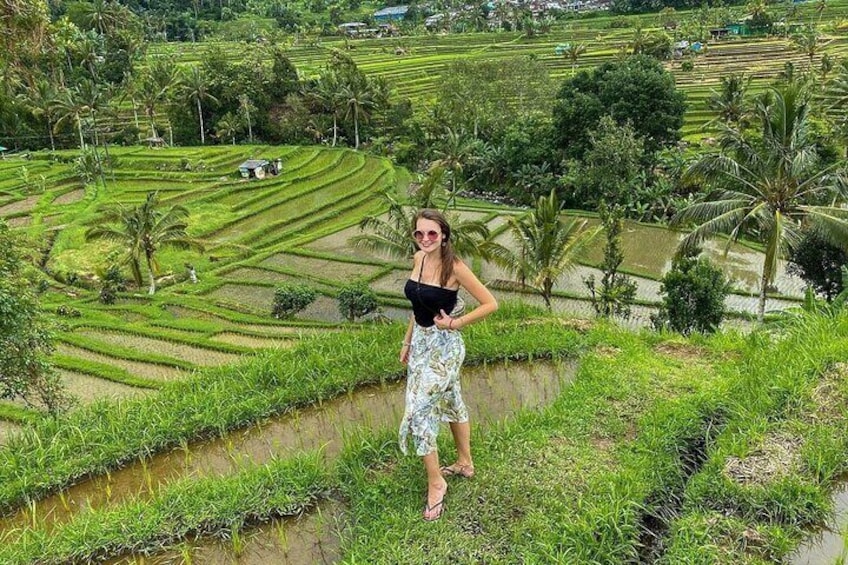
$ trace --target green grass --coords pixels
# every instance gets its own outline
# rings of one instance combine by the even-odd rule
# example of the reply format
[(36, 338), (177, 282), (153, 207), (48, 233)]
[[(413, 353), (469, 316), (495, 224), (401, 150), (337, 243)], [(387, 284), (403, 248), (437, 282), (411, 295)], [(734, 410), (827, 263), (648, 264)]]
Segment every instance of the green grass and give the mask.
[[(81, 561), (129, 551), (153, 551), (197, 534), (239, 541), (253, 527), (279, 515), (292, 515), (330, 496), (345, 501), (348, 527), (342, 530), (342, 563), (536, 562), (541, 563), (680, 563), (763, 564), (782, 560), (805, 535), (803, 528), (822, 519), (831, 482), (845, 470), (844, 454), (848, 435), (845, 413), (848, 318), (805, 318), (784, 330), (688, 339), (662, 334), (634, 334), (600, 324), (583, 335), (525, 308), (478, 326), (468, 339), (469, 350), (476, 360), (512, 357), (580, 354), (579, 373), (553, 404), (482, 429), (476, 426), (473, 438), (477, 476), (472, 480), (451, 479), (446, 513), (438, 523), (423, 523), (419, 511), (426, 486), (419, 459), (399, 456), (393, 430), (351, 433), (341, 458), (330, 467), (311, 454), (258, 467), (249, 466), (230, 476), (178, 482), (146, 498), (115, 507), (90, 510), (47, 534), (37, 524), (0, 548), (0, 560), (11, 563)], [(783, 480), (748, 485), (733, 484), (720, 471), (729, 456), (751, 454), (771, 430), (792, 430), (804, 439), (798, 467), (789, 467)], [(376, 365), (363, 366), (360, 358), (378, 350), (360, 351), (401, 328), (360, 331), (349, 347), (321, 348), (322, 338), (292, 354), (327, 380), (341, 361), (373, 377)], [(452, 448), (446, 434), (440, 440), (440, 454), (449, 462)], [(283, 355), (266, 358), (267, 372), (285, 362)], [(662, 544), (650, 545), (648, 530), (663, 537)], [(110, 418), (110, 410), (101, 408), (103, 418)]]
[[(328, 398), (366, 383), (400, 378), (401, 373), (396, 360), (397, 351), (384, 345), (397, 342), (404, 329), (399, 325), (391, 324), (345, 334), (313, 337), (286, 351), (268, 351), (233, 367), (208, 370), (187, 381), (164, 385), (158, 395), (140, 400), (119, 402), (112, 408), (93, 417), (92, 410), (80, 409), (63, 420), (40, 422), (31, 435), (12, 439), (9, 447), (0, 451), (0, 506), (8, 508), (25, 500), (62, 487), (85, 475), (101, 473), (116, 467), (122, 462), (187, 441), (237, 428), (266, 417)], [(471, 329), (475, 348), (468, 353), (471, 363), (491, 359), (574, 353), (582, 340), (576, 333), (567, 331), (545, 337), (545, 325), (524, 328), (519, 317), (500, 325), (487, 325)], [(504, 335), (511, 336), (507, 347), (502, 342)]]

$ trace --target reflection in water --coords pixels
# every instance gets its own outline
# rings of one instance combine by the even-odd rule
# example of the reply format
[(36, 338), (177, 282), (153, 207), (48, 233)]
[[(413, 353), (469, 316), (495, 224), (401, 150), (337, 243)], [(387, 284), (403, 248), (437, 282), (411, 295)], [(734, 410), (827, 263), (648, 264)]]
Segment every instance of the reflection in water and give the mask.
[[(281, 458), (320, 448), (327, 460), (337, 456), (343, 445), (344, 437), (359, 427), (384, 429), (397, 427), (402, 415), (404, 382), (366, 387), (314, 407), (293, 412), (246, 429), (237, 430), (223, 437), (186, 446), (129, 465), (114, 472), (85, 481), (35, 504), (0, 522), (0, 534), (35, 522), (48, 530), (87, 510), (115, 504), (133, 497), (144, 499), (164, 486), (182, 478), (229, 475), (244, 467), (266, 463), (274, 456)], [(463, 369), (463, 388), (474, 421), (499, 420), (521, 409), (541, 406), (549, 403), (559, 394), (563, 382), (573, 377), (574, 367), (572, 362), (537, 362), (529, 363), (507, 362)]]
[(817, 565), (843, 563), (848, 557), (848, 479), (847, 477), (833, 493), (834, 515), (831, 521), (817, 534), (802, 544), (788, 560), (791, 565)]
[(310, 513), (297, 518), (277, 519), (259, 528), (254, 528), (243, 532), (237, 540), (188, 540), (178, 548), (156, 554), (152, 556), (130, 555), (109, 561), (107, 565), (187, 565), (191, 563), (206, 565), (260, 565), (331, 564), (340, 560), (340, 539), (339, 532), (344, 526), (344, 508), (337, 502), (329, 501), (320, 504)]

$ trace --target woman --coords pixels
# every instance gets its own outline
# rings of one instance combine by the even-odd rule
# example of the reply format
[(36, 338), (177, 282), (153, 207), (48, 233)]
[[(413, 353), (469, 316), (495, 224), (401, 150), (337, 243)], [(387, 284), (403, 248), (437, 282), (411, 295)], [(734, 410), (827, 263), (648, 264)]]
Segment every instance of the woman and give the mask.
[[(431, 521), (440, 518), (444, 510), (444, 499), (447, 488), (445, 477), (454, 475), (469, 478), (475, 474), (470, 447), (470, 428), (467, 409), (462, 399), (459, 373), (465, 354), (465, 348), (459, 329), (486, 317), (498, 308), (495, 298), (464, 263), (455, 256), (452, 245), (450, 227), (442, 214), (435, 210), (423, 209), (415, 216), (413, 236), (419, 249), (414, 256), (413, 270), (403, 290), (412, 305), (413, 311), (400, 353), (400, 361), (408, 366), (405, 412), (400, 428), (400, 443), (402, 451), (406, 454), (408, 437), (412, 438), (417, 455), (422, 457), (428, 480), (428, 492), (423, 514), (424, 520)], [(457, 458), (454, 464), (440, 468), (436, 442), (440, 420), (449, 422), (457, 450)], [(454, 312), (460, 288), (464, 288), (481, 304), (471, 312), (463, 315)]]

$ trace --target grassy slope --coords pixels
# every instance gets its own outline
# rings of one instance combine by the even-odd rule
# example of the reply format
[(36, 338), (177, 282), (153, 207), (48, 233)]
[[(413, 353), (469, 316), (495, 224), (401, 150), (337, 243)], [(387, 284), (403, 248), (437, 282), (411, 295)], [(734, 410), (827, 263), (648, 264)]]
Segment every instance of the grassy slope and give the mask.
[[(827, 488), (846, 468), (843, 453), (848, 439), (845, 403), (848, 318), (803, 318), (778, 336), (762, 332), (747, 337), (731, 334), (691, 340), (652, 334), (633, 335), (601, 324), (583, 335), (544, 317), (528, 325), (532, 311), (521, 310), (474, 328), (468, 340), (472, 357), (491, 355), (518, 339), (515, 353), (532, 346), (537, 355), (551, 350), (571, 355), (582, 351), (578, 379), (548, 408), (524, 414), (474, 437), (478, 475), (473, 481), (451, 480), (446, 516), (434, 525), (421, 522), (419, 513), (424, 484), (419, 462), (413, 457), (399, 457), (391, 431), (352, 438), (343, 457), (334, 469), (317, 470), (309, 458), (275, 462), (264, 468), (246, 469), (240, 476), (175, 485), (152, 500), (89, 513), (47, 536), (35, 530), (0, 550), (4, 562), (59, 562), (131, 549), (151, 550), (193, 531), (227, 538), (251, 522), (294, 512), (337, 490), (349, 504), (351, 526), (342, 543), (346, 563), (526, 562), (531, 563), (623, 563), (642, 558), (669, 563), (767, 563), (784, 557), (803, 534), (801, 527), (820, 519), (827, 508)], [(722, 471), (734, 457), (752, 456), (770, 431), (790, 428), (804, 447), (779, 481), (760, 474), (758, 484), (745, 483)], [(350, 347), (323, 349), (324, 354), (309, 361), (326, 369), (342, 361), (356, 372), (363, 369), (359, 344), (370, 347), (376, 334), (369, 331), (351, 339)], [(267, 482), (243, 505), (242, 487), (279, 473), (289, 465), (288, 480)], [(263, 372), (270, 371), (292, 353), (263, 360)], [(650, 525), (665, 542), (653, 547), (644, 527)], [(450, 443), (440, 446), (448, 459)], [(166, 512), (162, 500), (174, 501)], [(755, 535), (757, 543), (741, 543)]]

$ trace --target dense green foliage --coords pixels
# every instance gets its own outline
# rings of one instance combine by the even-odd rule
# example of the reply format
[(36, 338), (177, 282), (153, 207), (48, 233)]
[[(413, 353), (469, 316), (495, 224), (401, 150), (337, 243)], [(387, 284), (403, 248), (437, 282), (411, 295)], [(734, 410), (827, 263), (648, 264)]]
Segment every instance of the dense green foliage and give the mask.
[(656, 59), (643, 55), (637, 55), (620, 62), (605, 63), (591, 72), (582, 71), (573, 78), (565, 81), (558, 94), (554, 112), (554, 125), (556, 133), (556, 145), (570, 157), (581, 158), (590, 147), (590, 133), (603, 116), (611, 116), (619, 125), (630, 124), (639, 135), (644, 137), (645, 147), (649, 151), (653, 152), (677, 142), (686, 106), (684, 96), (675, 87), (673, 80)]
[(804, 233), (803, 238), (794, 250), (789, 258), (788, 271), (804, 279), (814, 290), (818, 294), (823, 296), (827, 301), (831, 301), (842, 292), (848, 282), (843, 280), (842, 269), (848, 265), (848, 251), (843, 247), (833, 245), (829, 240), (811, 230)]
[(630, 317), (632, 305), (635, 299), (637, 284), (633, 279), (620, 271), (623, 260), (622, 241), (622, 231), (623, 227), (621, 207), (616, 206), (609, 206), (602, 200), (599, 209), (605, 236), (605, 242), (603, 254), (603, 260), (600, 266), (602, 273), (601, 280), (597, 282), (594, 275), (589, 275), (584, 281), (590, 293), (590, 301), (597, 315), (604, 318), (619, 317), (626, 319)]
[(730, 290), (730, 284), (723, 272), (706, 258), (693, 255), (674, 258), (671, 269), (661, 280), (662, 304), (657, 315), (652, 320), (656, 329), (669, 329), (687, 336), (693, 332), (709, 333), (717, 330), (725, 315), (725, 300)]
[(688, 171), (690, 175), (707, 181), (716, 190), (711, 199), (689, 206), (675, 218), (676, 223), (697, 225), (681, 244), (682, 252), (698, 246), (706, 238), (722, 233), (738, 238), (744, 235), (756, 238), (764, 245), (766, 255), (761, 275), (759, 317), (763, 318), (767, 288), (773, 282), (779, 260), (786, 259), (800, 241), (802, 227), (810, 226), (834, 245), (848, 245), (848, 212), (837, 203), (841, 201), (846, 180), (846, 160), (826, 161), (811, 120), (812, 93), (806, 84), (794, 82), (768, 92), (757, 100), (752, 129), (740, 125), (723, 127), (721, 151), (701, 155)]
[(338, 305), (341, 314), (350, 322), (376, 311), (378, 307), (376, 294), (365, 282), (357, 282), (346, 286), (341, 289), (337, 297)]
[(0, 399), (21, 399), (31, 406), (40, 406), (55, 414), (61, 411), (66, 403), (56, 375), (47, 357), (53, 350), (52, 338), (45, 320), (40, 311), (37, 297), (32, 291), (33, 281), (25, 271), (26, 266), (20, 242), (10, 231), (6, 223), (0, 220)]
[(301, 311), (311, 304), (317, 298), (317, 294), (313, 288), (305, 284), (298, 284), (294, 283), (279, 286), (275, 289), (274, 294), (273, 303), (271, 309), (272, 316), (278, 319), (283, 319), (292, 317), (296, 313)]

